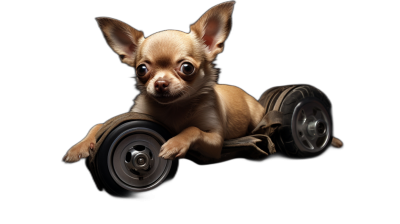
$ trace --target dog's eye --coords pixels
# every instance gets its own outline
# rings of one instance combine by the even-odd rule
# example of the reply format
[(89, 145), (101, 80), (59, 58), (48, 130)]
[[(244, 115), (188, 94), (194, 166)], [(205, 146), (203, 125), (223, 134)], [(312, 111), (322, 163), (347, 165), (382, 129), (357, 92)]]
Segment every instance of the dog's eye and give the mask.
[(148, 70), (146, 66), (142, 64), (143, 65), (139, 65), (137, 68), (137, 74), (138, 76), (142, 76), (147, 75), (145, 74), (149, 71)]
[(195, 70), (193, 65), (187, 62), (183, 63), (180, 70), (186, 75), (190, 75), (193, 74), (194, 70)]

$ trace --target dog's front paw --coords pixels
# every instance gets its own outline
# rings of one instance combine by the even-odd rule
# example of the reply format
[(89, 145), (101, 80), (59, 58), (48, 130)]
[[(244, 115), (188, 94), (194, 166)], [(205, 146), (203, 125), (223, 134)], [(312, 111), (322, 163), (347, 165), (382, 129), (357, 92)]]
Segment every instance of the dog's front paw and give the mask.
[(159, 157), (161, 157), (165, 159), (170, 159), (181, 158), (185, 157), (186, 154), (189, 149), (190, 145), (188, 142), (183, 139), (180, 139), (176, 137), (175, 137), (173, 138), (172, 138), (162, 145), (160, 150)]
[(71, 147), (63, 158), (64, 163), (65, 162), (69, 162), (70, 163), (78, 161), (82, 158), (85, 158), (89, 156), (89, 151), (94, 149), (94, 143), (93, 143), (90, 141), (82, 141)]

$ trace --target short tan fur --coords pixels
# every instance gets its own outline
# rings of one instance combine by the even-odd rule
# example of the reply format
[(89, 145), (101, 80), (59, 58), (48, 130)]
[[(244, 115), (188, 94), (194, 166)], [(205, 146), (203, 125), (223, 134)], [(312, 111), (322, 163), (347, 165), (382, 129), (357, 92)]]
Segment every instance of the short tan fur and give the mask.
[[(191, 31), (187, 33), (171, 30), (162, 31), (145, 38), (143, 33), (124, 23), (115, 19), (102, 17), (96, 19), (109, 46), (119, 55), (122, 62), (136, 69), (137, 81), (137, 87), (140, 91), (131, 109), (132, 112), (138, 112), (151, 115), (178, 134), (162, 145), (159, 156), (169, 160), (185, 156), (188, 150), (196, 150), (209, 157), (219, 158), (224, 140), (244, 136), (250, 133), (262, 118), (264, 111), (263, 107), (252, 97), (238, 87), (217, 84), (219, 70), (215, 68), (213, 62), (219, 53), (223, 51), (225, 42), (231, 29), (234, 2), (230, 1), (214, 6), (209, 10), (196, 22), (190, 26)], [(98, 124), (92, 128), (84, 139), (72, 147), (63, 158), (65, 162), (74, 162), (89, 155), (89, 151), (95, 144), (94, 136), (102, 125)]]

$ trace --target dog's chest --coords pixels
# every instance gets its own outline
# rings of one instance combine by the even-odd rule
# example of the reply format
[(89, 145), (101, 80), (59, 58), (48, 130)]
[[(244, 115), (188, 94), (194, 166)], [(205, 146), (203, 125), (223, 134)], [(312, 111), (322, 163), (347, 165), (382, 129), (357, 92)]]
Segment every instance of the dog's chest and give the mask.
[(209, 131), (221, 127), (221, 120), (218, 115), (217, 106), (210, 101), (195, 103), (189, 103), (171, 106), (169, 105), (166, 106), (157, 104), (154, 105), (144, 101), (138, 100), (132, 109), (132, 112), (136, 112), (148, 114), (154, 117), (158, 121), (167, 126), (169, 129), (177, 134), (189, 127), (194, 126), (198, 128), (203, 131)]

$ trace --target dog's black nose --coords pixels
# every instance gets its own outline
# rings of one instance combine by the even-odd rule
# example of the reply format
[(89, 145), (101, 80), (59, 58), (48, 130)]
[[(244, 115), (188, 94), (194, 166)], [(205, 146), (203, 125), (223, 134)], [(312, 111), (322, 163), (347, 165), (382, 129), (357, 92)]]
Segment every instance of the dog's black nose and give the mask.
[(155, 88), (157, 92), (162, 93), (167, 91), (168, 90), (169, 82), (165, 80), (157, 80), (154, 85), (155, 85)]

